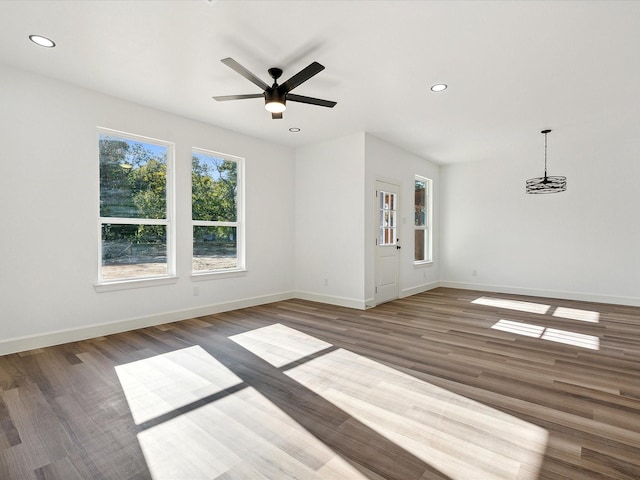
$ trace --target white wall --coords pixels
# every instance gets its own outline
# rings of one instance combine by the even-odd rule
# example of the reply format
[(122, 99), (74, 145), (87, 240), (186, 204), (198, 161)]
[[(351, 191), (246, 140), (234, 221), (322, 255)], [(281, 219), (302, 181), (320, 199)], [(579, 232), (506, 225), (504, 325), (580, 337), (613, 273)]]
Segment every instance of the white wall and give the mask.
[(436, 232), (438, 231), (439, 185), (439, 167), (433, 163), (418, 157), (368, 134), (360, 133), (298, 149), (296, 155), (295, 263), (296, 296), (318, 301), (357, 308), (366, 308), (374, 303), (374, 250), (376, 234), (374, 193), (376, 180), (387, 181), (401, 186), (401, 218), (400, 233), (404, 247), (401, 251), (400, 282), (400, 297), (427, 290), (438, 285), (439, 273), (439, 235), (434, 236), (434, 263), (417, 267), (413, 266), (413, 242), (414, 180), (416, 174), (432, 179), (435, 187), (433, 216)]
[[(400, 296), (403, 297), (438, 287), (440, 258), (439, 217), (440, 195), (439, 166), (367, 133), (365, 142), (366, 170), (366, 225), (367, 239), (365, 253), (367, 259), (365, 276), (366, 280), (366, 297), (368, 305), (373, 303), (375, 282), (374, 269), (375, 265), (374, 258), (375, 239), (377, 235), (375, 217), (378, 213), (374, 200), (376, 179), (400, 186), (400, 216), (399, 235), (402, 248), (400, 252)], [(414, 208), (415, 174), (433, 180), (433, 213), (432, 218), (434, 231), (432, 252), (433, 262), (425, 265), (414, 266)]]
[(543, 174), (543, 151), (538, 147), (514, 154), (513, 158), (479, 163), (447, 166), (442, 168), (442, 285), (635, 305), (640, 305), (640, 218), (638, 211), (638, 179), (640, 175), (640, 141), (637, 136), (630, 138), (620, 133), (594, 134), (588, 142), (572, 142), (571, 138), (579, 133), (567, 128), (553, 131), (549, 138), (549, 175), (567, 175), (567, 192), (545, 195), (525, 195), (525, 180)]
[(296, 153), (295, 180), (295, 263), (296, 295), (302, 298), (357, 308), (364, 308), (364, 296), (365, 286), (364, 211), (364, 133), (358, 133), (307, 147), (299, 148)]
[[(133, 104), (43, 77), (0, 66), (0, 138), (4, 153), (0, 162), (0, 204), (2, 208), (0, 283), (0, 353), (38, 345), (40, 335), (62, 332), (49, 338), (63, 341), (103, 331), (108, 332), (129, 326), (157, 323), (249, 304), (290, 297), (293, 290), (293, 215), (294, 151), (208, 125)], [(98, 194), (97, 125), (174, 142), (176, 146), (177, 202), (178, 280), (177, 284), (113, 292), (96, 293), (98, 240), (97, 233)], [(194, 296), (190, 270), (190, 153), (193, 146), (246, 157), (247, 274), (240, 277), (199, 282), (200, 296)]]
[[(401, 185), (401, 232), (403, 240), (399, 294), (405, 296), (440, 285), (640, 305), (640, 223), (637, 215), (640, 141), (615, 131), (594, 135), (589, 142), (571, 143), (571, 131), (553, 131), (551, 174), (568, 175), (568, 192), (554, 195), (525, 195), (524, 180), (541, 174), (542, 158), (537, 144), (511, 158), (441, 167), (370, 135), (358, 133), (294, 151), (208, 125), (141, 106), (22, 71), (0, 66), (0, 139), (4, 149), (0, 165), (0, 201), (3, 223), (0, 239), (0, 354), (9, 352), (296, 296), (358, 308), (371, 304), (374, 296), (374, 204), (372, 198), (376, 179)], [(177, 284), (100, 293), (93, 288), (97, 278), (98, 169), (96, 135), (97, 125), (175, 142), (177, 166)], [(194, 146), (246, 157), (247, 275), (199, 282), (200, 295), (195, 297), (190, 272), (190, 147)], [(417, 269), (412, 262), (413, 178), (416, 173), (434, 180), (434, 263)]]

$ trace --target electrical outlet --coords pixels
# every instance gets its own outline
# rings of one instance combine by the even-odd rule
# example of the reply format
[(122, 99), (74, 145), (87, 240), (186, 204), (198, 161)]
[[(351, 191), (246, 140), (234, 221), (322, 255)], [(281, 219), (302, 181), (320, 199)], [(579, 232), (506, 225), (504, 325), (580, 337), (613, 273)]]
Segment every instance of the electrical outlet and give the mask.
[(200, 290), (199, 286), (194, 286), (193, 289), (193, 296), (199, 296), (200, 294)]
[(324, 286), (328, 286), (328, 279), (326, 278), (324, 278)]
[(475, 276), (473, 277), (477, 276), (477, 270), (473, 269), (475, 270), (472, 270), (471, 274), (473, 275), (471, 276)]

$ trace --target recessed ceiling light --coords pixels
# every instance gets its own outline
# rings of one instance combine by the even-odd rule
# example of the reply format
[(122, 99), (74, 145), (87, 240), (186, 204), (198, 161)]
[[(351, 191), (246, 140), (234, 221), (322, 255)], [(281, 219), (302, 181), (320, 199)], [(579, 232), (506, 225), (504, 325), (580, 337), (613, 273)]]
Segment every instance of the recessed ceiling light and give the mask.
[(293, 127), (289, 128), (289, 131), (293, 133), (301, 132), (300, 131), (301, 129), (297, 127)]
[(432, 86), (431, 89), (434, 92), (439, 92), (443, 91), (447, 89), (447, 85), (445, 84), (436, 84)]
[(29, 38), (30, 40), (40, 46), (48, 48), (52, 48), (56, 46), (55, 42), (48, 38), (38, 35), (30, 35)]

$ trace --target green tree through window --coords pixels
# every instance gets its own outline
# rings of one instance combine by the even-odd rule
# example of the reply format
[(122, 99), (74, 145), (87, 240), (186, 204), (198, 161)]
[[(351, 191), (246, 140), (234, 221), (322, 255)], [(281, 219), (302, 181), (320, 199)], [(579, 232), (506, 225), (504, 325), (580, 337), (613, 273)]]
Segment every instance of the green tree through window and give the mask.
[(168, 216), (167, 163), (172, 145), (147, 141), (135, 136), (127, 136), (101, 132), (99, 138), (101, 249), (100, 281), (109, 281), (170, 274), (171, 264), (167, 241), (171, 224)]
[(195, 149), (192, 155), (192, 208), (193, 230), (193, 253), (192, 270), (198, 272), (237, 269), (242, 267), (242, 253), (239, 248), (239, 238), (241, 231), (239, 200), (239, 170), (242, 159)]

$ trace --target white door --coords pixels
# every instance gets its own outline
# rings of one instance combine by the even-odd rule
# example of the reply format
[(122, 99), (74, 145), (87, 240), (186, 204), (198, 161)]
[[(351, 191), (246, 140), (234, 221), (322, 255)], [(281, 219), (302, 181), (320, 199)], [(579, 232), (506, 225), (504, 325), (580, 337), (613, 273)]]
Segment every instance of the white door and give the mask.
[(380, 304), (395, 299), (399, 297), (399, 260), (400, 244), (398, 224), (399, 216), (399, 186), (384, 182), (376, 181), (376, 205), (375, 212), (377, 229), (376, 233), (375, 262), (375, 303)]

